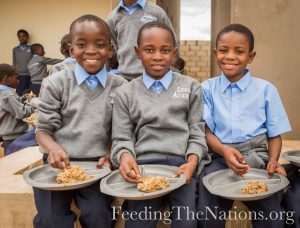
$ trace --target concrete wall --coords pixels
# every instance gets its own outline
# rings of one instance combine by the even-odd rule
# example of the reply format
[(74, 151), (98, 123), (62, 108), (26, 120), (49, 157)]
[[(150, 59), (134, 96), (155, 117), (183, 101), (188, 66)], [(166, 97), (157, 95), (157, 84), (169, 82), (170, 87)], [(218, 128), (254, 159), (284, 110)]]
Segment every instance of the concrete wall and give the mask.
[(8, 1), (0, 1), (0, 26), (1, 30), (0, 43), (0, 63), (12, 64), (12, 48), (19, 43), (16, 33), (20, 28), (26, 29), (30, 35), (30, 43), (38, 42), (44, 45), (47, 57), (63, 58), (59, 51), (59, 43), (62, 36), (67, 33), (71, 22), (78, 17), (84, 14), (90, 13), (105, 18), (111, 9), (111, 0), (91, 0), (87, 1), (57, 0), (52, 0), (47, 2), (35, 0), (28, 0), (23, 3), (17, 0), (12, 0)]
[(200, 82), (202, 82), (210, 77), (210, 42), (208, 41), (180, 41), (180, 56), (186, 61), (185, 70), (185, 74), (194, 78)]
[(300, 139), (300, 101), (299, 97), (300, 75), (299, 67), (300, 63), (299, 56), (300, 44), (299, 40), (300, 34), (300, 29), (299, 25), (300, 17), (299, 11), (300, 7), (300, 0), (253, 0), (249, 1), (239, 0), (231, 0), (231, 21), (244, 24), (250, 28), (253, 32), (256, 40), (255, 47), (257, 55), (250, 67), (254, 74), (273, 83), (278, 89), (292, 125), (293, 131), (292, 133), (285, 134), (285, 138), (292, 139)]

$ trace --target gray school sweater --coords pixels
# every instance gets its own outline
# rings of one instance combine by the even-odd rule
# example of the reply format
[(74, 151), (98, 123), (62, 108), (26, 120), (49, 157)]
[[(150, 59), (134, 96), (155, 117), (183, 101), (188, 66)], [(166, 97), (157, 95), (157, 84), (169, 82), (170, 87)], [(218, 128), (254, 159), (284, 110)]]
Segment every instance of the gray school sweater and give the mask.
[(48, 76), (47, 67), (48, 64), (51, 65), (58, 63), (62, 61), (61, 59), (55, 59), (49, 58), (42, 56), (37, 55), (33, 55), (33, 56), (29, 63), (28, 62), (28, 67), (31, 78), (31, 82), (35, 84), (41, 84), (42, 80)]
[[(112, 105), (115, 94), (115, 89), (127, 81), (121, 77), (109, 74), (108, 75), (106, 86), (104, 89), (99, 85), (96, 90), (90, 90), (85, 82), (79, 86), (76, 80), (73, 66), (58, 72), (43, 80), (40, 97), (34, 105), (37, 107), (37, 115), (36, 132), (41, 131), (45, 131), (52, 135), (57, 143), (61, 145), (65, 150), (69, 154), (70, 158), (93, 158), (102, 156), (110, 152), (111, 146), (111, 132), (112, 110)], [(48, 153), (42, 147), (41, 152)]]
[(134, 48), (137, 44), (137, 35), (139, 30), (142, 26), (144, 24), (151, 21), (160, 21), (170, 26), (173, 31), (171, 23), (168, 17), (162, 8), (148, 1), (147, 0), (144, 10), (140, 7), (137, 8), (135, 12), (131, 15), (127, 14), (124, 9), (115, 8), (108, 16), (107, 21), (111, 31), (112, 39), (116, 46), (117, 55), (119, 63), (118, 70), (122, 76), (128, 79), (133, 79), (143, 74), (143, 67), (140, 60), (137, 57)]
[(129, 152), (137, 159), (145, 159), (162, 158), (171, 155), (187, 156), (192, 153), (198, 155), (199, 161), (205, 158), (207, 153), (207, 148), (204, 131), (205, 124), (202, 118), (203, 108), (203, 104), (201, 87), (199, 83), (191, 78), (173, 72), (173, 79), (168, 89), (163, 91), (159, 94), (147, 89), (144, 84), (142, 76), (121, 87), (117, 90), (113, 113), (113, 125), (112, 138), (113, 142), (112, 151), (112, 163), (117, 166), (120, 164), (120, 157), (123, 152)]
[(28, 124), (21, 120), (31, 115), (33, 111), (30, 105), (22, 103), (19, 97), (14, 90), (0, 90), (0, 136), (5, 140), (12, 140), (25, 133), (28, 128)]
[(13, 48), (13, 66), (17, 68), (19, 73), (19, 75), (29, 75), (28, 64), (32, 57), (32, 54), (30, 50), (30, 45), (26, 45), (24, 50), (21, 49), (20, 46), (17, 46)]

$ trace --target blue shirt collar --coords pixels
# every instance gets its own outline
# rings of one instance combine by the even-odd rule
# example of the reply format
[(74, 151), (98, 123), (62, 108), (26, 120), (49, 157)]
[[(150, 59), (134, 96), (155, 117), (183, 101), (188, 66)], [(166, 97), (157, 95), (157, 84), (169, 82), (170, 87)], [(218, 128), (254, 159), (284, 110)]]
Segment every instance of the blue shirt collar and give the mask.
[[(90, 75), (91, 74), (87, 73), (76, 61), (75, 71), (75, 75), (78, 85), (81, 85)], [(107, 79), (107, 76), (106, 67), (104, 66), (101, 71), (100, 71), (95, 75), (98, 79), (101, 85), (105, 88)]]
[(0, 90), (12, 90), (12, 88), (8, 86), (4, 85), (0, 85)]
[[(170, 85), (173, 78), (172, 70), (171, 69), (159, 80), (156, 81), (160, 81), (165, 89), (166, 90), (168, 89)], [(144, 72), (143, 75), (143, 81), (147, 89), (151, 89), (150, 88), (156, 80), (152, 78)]]
[[(250, 82), (251, 80), (251, 76), (250, 71), (246, 69), (247, 72), (246, 73), (240, 80), (235, 83), (240, 90), (243, 91), (244, 91)], [(224, 93), (228, 87), (228, 86), (232, 84), (224, 74), (223, 71), (221, 75), (221, 80), (220, 84), (222, 92)]]
[[(136, 3), (131, 6), (131, 8), (137, 6), (139, 6), (144, 10), (146, 2), (146, 0), (138, 0)], [(126, 10), (127, 9), (129, 10), (125, 5), (123, 1), (124, 0), (121, 0), (118, 7), (119, 7), (118, 9), (122, 8)]]

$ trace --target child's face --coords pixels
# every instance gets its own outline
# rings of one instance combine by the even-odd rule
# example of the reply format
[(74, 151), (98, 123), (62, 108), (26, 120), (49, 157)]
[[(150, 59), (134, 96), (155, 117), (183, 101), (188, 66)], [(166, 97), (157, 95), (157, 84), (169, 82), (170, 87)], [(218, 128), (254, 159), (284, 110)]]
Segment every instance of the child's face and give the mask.
[(45, 54), (44, 48), (39, 48), (37, 51), (37, 55), (42, 56), (46, 55)]
[(236, 32), (229, 32), (222, 35), (218, 41), (217, 46), (214, 52), (218, 65), (225, 75), (231, 82), (235, 82), (239, 80), (243, 77), (247, 64), (250, 64), (255, 56), (256, 53), (253, 50), (250, 54), (249, 46), (249, 42), (246, 37), (246, 36), (240, 33)]
[(19, 32), (18, 35), (19, 42), (22, 44), (27, 44), (28, 42), (28, 37), (25, 33), (21, 32)]
[(18, 75), (16, 74), (12, 76), (7, 76), (5, 84), (10, 87), (14, 88), (15, 89), (18, 87), (19, 83)]
[(109, 34), (107, 30), (104, 25), (94, 22), (84, 22), (75, 24), (72, 33), (72, 39), (70, 47), (70, 50), (72, 57), (75, 57), (78, 64), (85, 69), (85, 71), (93, 75), (101, 71), (103, 67), (107, 61), (109, 57), (111, 49), (110, 44), (109, 38)]
[(174, 57), (175, 57), (176, 49), (172, 40), (171, 34), (166, 29), (156, 27), (152, 27), (152, 28), (144, 30), (141, 35), (140, 45), (136, 49), (136, 53), (141, 60), (147, 74), (148, 75), (156, 80), (161, 78), (168, 72)]

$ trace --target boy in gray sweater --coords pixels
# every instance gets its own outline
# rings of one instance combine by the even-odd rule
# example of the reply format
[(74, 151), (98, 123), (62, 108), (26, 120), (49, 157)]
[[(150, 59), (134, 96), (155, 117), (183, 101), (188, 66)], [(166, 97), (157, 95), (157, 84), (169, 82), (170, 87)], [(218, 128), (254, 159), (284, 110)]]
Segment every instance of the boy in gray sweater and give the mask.
[[(110, 165), (109, 158), (111, 146), (111, 131), (112, 109), (114, 90), (126, 81), (122, 77), (110, 74), (106, 72), (105, 64), (110, 54), (110, 35), (108, 26), (103, 20), (93, 15), (83, 15), (75, 20), (70, 27), (71, 42), (70, 51), (76, 59), (76, 64), (52, 75), (43, 81), (40, 97), (36, 103), (38, 118), (36, 125), (36, 137), (42, 152), (48, 155), (48, 162), (51, 166), (62, 169), (70, 165), (70, 160), (85, 161), (98, 161), (97, 166)], [(90, 186), (70, 191), (48, 191), (34, 188), (35, 203), (38, 213), (34, 220), (34, 226), (40, 228), (46, 227), (65, 228), (73, 227), (76, 216), (70, 209), (73, 198), (80, 211), (80, 222), (82, 227), (96, 228), (101, 227), (111, 227), (111, 206), (112, 198), (100, 192), (99, 181)]]
[(119, 65), (118, 69), (121, 75), (128, 80), (131, 80), (137, 77), (142, 75), (143, 71), (143, 66), (140, 60), (135, 54), (134, 47), (136, 46), (136, 42), (137, 34), (142, 25), (148, 22), (153, 21), (158, 21), (162, 22), (166, 24), (172, 29), (172, 33), (175, 34), (170, 21), (164, 10), (155, 4), (145, 0), (121, 0), (119, 6), (114, 9), (109, 15), (107, 19), (107, 22), (110, 28), (113, 42), (114, 42), (116, 48)]
[(44, 48), (40, 43), (36, 43), (31, 45), (31, 51), (33, 55), (33, 56), (29, 63), (28, 64), (28, 68), (30, 73), (32, 86), (31, 87), (33, 91), (37, 94), (39, 93), (42, 81), (42, 80), (48, 76), (47, 65), (53, 65), (62, 61), (61, 59), (54, 59), (46, 57), (44, 57), (45, 51), (44, 52)]
[(17, 35), (19, 40), (19, 45), (13, 48), (13, 66), (17, 68), (19, 75), (19, 84), (16, 90), (16, 91), (19, 96), (22, 96), (25, 90), (30, 88), (31, 84), (30, 78), (29, 71), (27, 66), (32, 57), (31, 51), (30, 50), (30, 46), (28, 42), (29, 40), (29, 34), (26, 30), (22, 29), (21, 29), (17, 31)]
[(14, 90), (18, 87), (18, 72), (16, 68), (7, 64), (0, 64), (0, 138), (3, 138), (4, 153), (6, 156), (7, 147), (11, 144), (13, 140), (22, 135), (27, 131), (28, 127), (27, 123), (26, 123), (21, 120), (31, 115), (33, 111), (30, 105), (22, 103), (20, 98)]
[[(197, 227), (196, 221), (188, 218), (183, 210), (187, 209), (195, 214), (196, 181), (195, 175), (198, 165), (202, 165), (207, 153), (207, 148), (204, 133), (204, 123), (202, 119), (203, 104), (200, 84), (189, 77), (173, 72), (170, 67), (176, 52), (175, 38), (171, 29), (163, 23), (155, 21), (148, 23), (141, 27), (138, 35), (136, 52), (145, 67), (145, 71), (142, 76), (121, 87), (117, 90), (113, 113), (113, 128), (112, 137), (113, 141), (112, 154), (112, 161), (115, 166), (119, 166), (120, 173), (124, 179), (130, 182), (139, 182), (140, 172), (137, 164), (164, 164), (178, 167), (175, 177), (181, 174), (185, 175), (187, 184), (175, 191), (163, 197), (146, 201), (125, 201), (123, 211), (139, 214), (146, 210), (150, 212), (153, 219), (156, 212), (161, 212), (164, 206), (164, 202), (168, 202), (172, 216), (172, 227)], [(156, 220), (146, 219), (129, 219), (125, 221), (126, 227), (156, 227)]]

